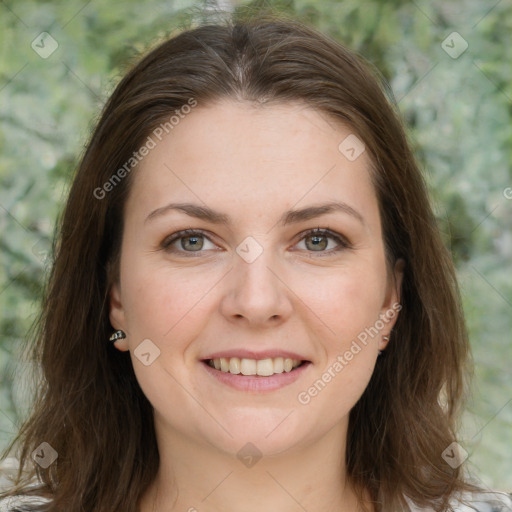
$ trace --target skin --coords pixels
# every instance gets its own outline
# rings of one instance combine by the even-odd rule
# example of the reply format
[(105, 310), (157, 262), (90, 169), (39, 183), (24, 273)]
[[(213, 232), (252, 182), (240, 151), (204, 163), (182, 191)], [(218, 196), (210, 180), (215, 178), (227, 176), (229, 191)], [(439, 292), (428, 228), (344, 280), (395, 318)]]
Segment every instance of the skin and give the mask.
[[(352, 130), (301, 103), (260, 106), (228, 100), (194, 108), (139, 164), (126, 205), (119, 278), (110, 293), (110, 317), (113, 328), (125, 330), (127, 338), (116, 342), (117, 349), (130, 351), (138, 383), (153, 406), (161, 463), (157, 478), (140, 501), (140, 511), (304, 511), (357, 510), (355, 492), (344, 467), (348, 414), (365, 389), (397, 316), (390, 320), (317, 395), (305, 405), (298, 402), (298, 394), (308, 389), (351, 345), (358, 335), (398, 303), (402, 272), (400, 263), (390, 270), (386, 266), (377, 198), (370, 177), (367, 151), (351, 162), (337, 148)], [(234, 348), (254, 350), (277, 349), (295, 351), (312, 363), (297, 381), (278, 390), (259, 394), (231, 389), (212, 378), (199, 360), (216, 351)], [(278, 223), (283, 212), (332, 201), (346, 202), (363, 217), (363, 223), (352, 215), (337, 211), (285, 226)], [(146, 220), (151, 212), (172, 202), (187, 202), (209, 207), (232, 217), (232, 225), (215, 224), (172, 209)], [(205, 230), (201, 251), (192, 251), (189, 238), (175, 241), (167, 251), (161, 244), (172, 234), (185, 229)], [(345, 237), (351, 245), (345, 248), (334, 239), (322, 237), (319, 251), (304, 231), (321, 227)], [(143, 339), (150, 339), (161, 353), (150, 365), (144, 365), (133, 353)], [(248, 236), (257, 241), (263, 252), (250, 264), (235, 251)], [(253, 467), (245, 467), (235, 454), (250, 441), (263, 456)]]

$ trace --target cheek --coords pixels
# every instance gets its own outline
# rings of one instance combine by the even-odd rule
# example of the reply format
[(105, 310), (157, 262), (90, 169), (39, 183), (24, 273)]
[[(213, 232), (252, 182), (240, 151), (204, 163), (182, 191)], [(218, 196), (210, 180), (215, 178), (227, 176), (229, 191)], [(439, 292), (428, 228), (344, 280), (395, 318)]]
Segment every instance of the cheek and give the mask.
[(135, 255), (127, 258), (121, 273), (121, 285), (123, 305), (126, 312), (127, 326), (134, 339), (151, 338), (163, 351), (172, 340), (173, 348), (182, 339), (189, 339), (195, 332), (199, 332), (202, 326), (201, 318), (208, 319), (205, 309), (208, 302), (207, 293), (214, 288), (219, 279), (216, 272), (205, 273), (171, 266), (161, 262), (152, 264)]
[(335, 424), (342, 418), (346, 417), (364, 392), (372, 376), (376, 362), (378, 335), (368, 334), (378, 319), (383, 296), (382, 278), (380, 273), (365, 267), (364, 271), (357, 271), (353, 268), (344, 272), (339, 272), (322, 282), (318, 282), (318, 289), (325, 293), (315, 293), (308, 305), (319, 317), (326, 328), (315, 329), (313, 334), (317, 347), (322, 347), (317, 373), (297, 397), (304, 420), (312, 421), (319, 431)]
[[(129, 344), (133, 367), (138, 381), (144, 393), (156, 409), (168, 410), (170, 395), (172, 404), (179, 410), (186, 410), (187, 396), (183, 394), (180, 382), (184, 382), (187, 377), (188, 364), (192, 362), (193, 351), (189, 350), (192, 341), (198, 337), (204, 328), (204, 323), (209, 317), (206, 307), (205, 293), (219, 280), (203, 275), (194, 277), (180, 268), (171, 270), (169, 266), (149, 264), (142, 259), (127, 258), (124, 271), (121, 275), (121, 286), (129, 333)], [(152, 344), (144, 351), (150, 353), (150, 364), (146, 365), (140, 357), (143, 340), (150, 340)], [(177, 418), (181, 414), (174, 413)]]
[(372, 264), (360, 264), (335, 269), (329, 273), (319, 274), (313, 279), (304, 282), (303, 276), (297, 276), (296, 290), (302, 290), (298, 294), (302, 299), (304, 303), (326, 328), (325, 333), (331, 340), (330, 346), (341, 348), (366, 329), (374, 325), (377, 320), (385, 296), (385, 267), (378, 263)]

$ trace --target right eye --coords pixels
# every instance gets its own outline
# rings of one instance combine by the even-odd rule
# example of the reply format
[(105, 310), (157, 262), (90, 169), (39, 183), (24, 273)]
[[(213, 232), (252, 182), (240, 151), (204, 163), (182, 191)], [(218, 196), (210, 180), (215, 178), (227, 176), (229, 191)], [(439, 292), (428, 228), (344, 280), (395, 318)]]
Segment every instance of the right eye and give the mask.
[(206, 241), (213, 245), (213, 242), (200, 230), (187, 229), (175, 233), (165, 238), (161, 245), (164, 250), (171, 253), (201, 253)]

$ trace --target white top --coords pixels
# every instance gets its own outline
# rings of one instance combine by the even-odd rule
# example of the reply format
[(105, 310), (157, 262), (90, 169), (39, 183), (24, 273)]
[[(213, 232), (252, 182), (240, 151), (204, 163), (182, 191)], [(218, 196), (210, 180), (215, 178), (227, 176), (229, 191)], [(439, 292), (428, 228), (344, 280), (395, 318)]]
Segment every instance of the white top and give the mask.
[(50, 500), (40, 497), (17, 496), (15, 497), (5, 498), (2, 500), (0, 500), (0, 512), (29, 512), (33, 510), (29, 505), (40, 505), (44, 504), (49, 503)]

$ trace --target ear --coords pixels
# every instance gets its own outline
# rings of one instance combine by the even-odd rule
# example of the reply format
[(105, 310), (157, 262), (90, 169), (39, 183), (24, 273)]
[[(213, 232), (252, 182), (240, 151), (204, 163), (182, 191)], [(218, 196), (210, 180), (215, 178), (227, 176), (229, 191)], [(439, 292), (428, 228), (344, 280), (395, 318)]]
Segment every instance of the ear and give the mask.
[[(112, 284), (109, 293), (109, 317), (111, 325), (115, 328), (113, 329), (126, 331), (126, 320), (121, 298), (120, 284), (116, 282)], [(114, 346), (121, 351), (127, 351), (129, 347), (128, 346), (127, 338), (120, 339), (114, 342)]]
[(388, 343), (391, 332), (397, 320), (399, 312), (402, 308), (400, 303), (401, 295), (401, 290), (405, 265), (405, 261), (402, 259), (398, 259), (395, 264), (393, 271), (388, 281), (386, 296), (380, 315), (381, 320), (384, 322), (384, 326), (381, 332), (381, 339), (379, 343), (379, 349), (384, 350)]

